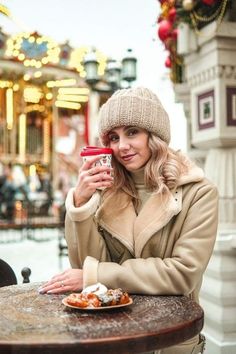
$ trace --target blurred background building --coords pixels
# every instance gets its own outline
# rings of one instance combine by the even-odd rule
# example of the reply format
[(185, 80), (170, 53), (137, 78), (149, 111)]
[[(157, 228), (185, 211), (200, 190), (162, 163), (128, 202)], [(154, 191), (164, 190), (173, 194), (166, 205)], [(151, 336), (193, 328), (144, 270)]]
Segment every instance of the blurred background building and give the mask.
[(205, 313), (205, 321), (204, 332), (207, 338), (206, 354), (231, 354), (236, 353), (236, 299), (235, 295), (236, 283), (236, 172), (236, 2), (227, 0), (186, 0), (180, 1), (162, 0), (158, 22), (158, 36), (168, 53), (165, 64), (170, 69), (170, 78), (173, 83), (176, 100), (183, 103), (187, 121), (187, 139), (188, 153), (202, 165), (208, 178), (216, 184), (219, 190), (219, 226), (215, 248), (206, 272), (201, 293), (201, 300)]

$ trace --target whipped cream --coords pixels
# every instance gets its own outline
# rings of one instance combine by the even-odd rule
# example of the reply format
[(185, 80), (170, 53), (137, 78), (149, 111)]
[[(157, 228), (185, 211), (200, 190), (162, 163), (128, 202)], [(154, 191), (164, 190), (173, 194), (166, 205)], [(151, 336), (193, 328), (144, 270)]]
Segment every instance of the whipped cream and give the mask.
[(82, 293), (85, 294), (92, 293), (96, 295), (101, 295), (105, 294), (108, 290), (106, 286), (100, 283), (95, 283), (97, 284), (94, 284), (85, 288), (86, 289), (83, 289)]

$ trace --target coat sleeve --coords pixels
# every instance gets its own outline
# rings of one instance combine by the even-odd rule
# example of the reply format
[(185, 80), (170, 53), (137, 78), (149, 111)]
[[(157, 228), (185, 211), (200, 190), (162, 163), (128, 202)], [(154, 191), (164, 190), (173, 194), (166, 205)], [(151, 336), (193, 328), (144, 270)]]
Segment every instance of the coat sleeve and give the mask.
[(115, 288), (120, 287), (132, 293), (152, 294), (161, 295), (167, 294), (172, 295), (188, 295), (197, 287), (200, 281), (208, 263), (213, 250), (217, 231), (218, 209), (218, 195), (216, 187), (208, 183), (200, 186), (194, 194), (180, 232), (174, 244), (171, 258), (162, 258), (130, 259), (120, 265), (115, 263), (107, 262), (96, 262), (91, 257), (87, 257), (84, 264), (85, 273), (91, 271), (98, 275), (96, 280), (111, 288)]
[[(100, 201), (100, 196), (97, 191), (86, 204), (77, 208), (74, 206), (73, 195), (73, 189), (71, 189), (68, 194), (66, 201), (65, 235), (67, 244), (70, 263), (72, 268), (82, 268), (86, 256), (94, 257), (98, 260), (91, 263), (96, 265), (98, 261), (110, 261), (110, 258), (106, 248), (104, 240), (97, 230), (97, 225), (95, 221), (94, 215)], [(84, 282), (92, 284), (96, 282), (96, 275), (93, 271), (88, 273), (84, 274)]]

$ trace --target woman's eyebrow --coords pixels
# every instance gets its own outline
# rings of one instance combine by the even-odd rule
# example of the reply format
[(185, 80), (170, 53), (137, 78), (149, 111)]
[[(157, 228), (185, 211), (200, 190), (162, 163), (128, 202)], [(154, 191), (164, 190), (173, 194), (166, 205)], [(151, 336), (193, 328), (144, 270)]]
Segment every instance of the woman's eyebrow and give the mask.
[(127, 126), (123, 129), (126, 130), (127, 130), (131, 128), (137, 128), (134, 126)]
[[(124, 131), (126, 131), (130, 129), (131, 128), (138, 128), (135, 126), (125, 126), (124, 129)], [(110, 130), (108, 134), (108, 135), (111, 134), (116, 134), (118, 133), (114, 130)]]

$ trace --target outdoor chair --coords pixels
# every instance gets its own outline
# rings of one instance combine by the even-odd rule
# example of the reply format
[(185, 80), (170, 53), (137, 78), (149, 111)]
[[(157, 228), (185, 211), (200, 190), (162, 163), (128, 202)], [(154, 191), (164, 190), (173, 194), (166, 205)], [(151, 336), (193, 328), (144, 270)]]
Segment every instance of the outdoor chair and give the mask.
[[(0, 287), (6, 286), (13, 285), (17, 284), (17, 279), (15, 273), (12, 268), (8, 263), (1, 259), (0, 260)], [(31, 272), (30, 268), (26, 267), (24, 267), (21, 272), (23, 279), (23, 283), (29, 283), (30, 281), (29, 279)]]

